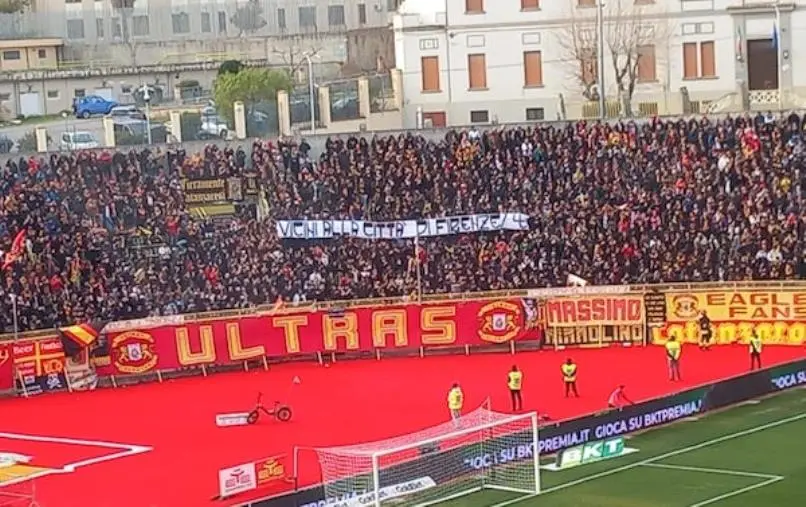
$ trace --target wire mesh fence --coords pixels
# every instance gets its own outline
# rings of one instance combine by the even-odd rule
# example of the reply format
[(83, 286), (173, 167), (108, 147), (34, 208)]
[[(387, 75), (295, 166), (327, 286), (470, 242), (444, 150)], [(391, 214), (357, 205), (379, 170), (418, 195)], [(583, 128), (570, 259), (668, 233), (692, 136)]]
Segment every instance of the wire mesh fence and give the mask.
[(348, 80), (328, 83), (330, 99), (330, 109), (331, 121), (355, 120), (361, 117), (358, 80)]
[(381, 74), (373, 75), (368, 78), (369, 85), (370, 105), (370, 109), (372, 113), (377, 113), (396, 109), (396, 105), (391, 76), (389, 72)]

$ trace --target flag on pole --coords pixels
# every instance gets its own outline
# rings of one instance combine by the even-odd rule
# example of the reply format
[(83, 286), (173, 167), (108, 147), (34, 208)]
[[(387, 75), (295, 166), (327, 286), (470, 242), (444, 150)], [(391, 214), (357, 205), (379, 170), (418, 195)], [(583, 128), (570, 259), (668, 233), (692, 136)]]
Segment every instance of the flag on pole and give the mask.
[(23, 256), (26, 237), (27, 229), (22, 229), (17, 234), (12, 243), (10, 251), (6, 253), (3, 265), (3, 269), (6, 269), (13, 264)]

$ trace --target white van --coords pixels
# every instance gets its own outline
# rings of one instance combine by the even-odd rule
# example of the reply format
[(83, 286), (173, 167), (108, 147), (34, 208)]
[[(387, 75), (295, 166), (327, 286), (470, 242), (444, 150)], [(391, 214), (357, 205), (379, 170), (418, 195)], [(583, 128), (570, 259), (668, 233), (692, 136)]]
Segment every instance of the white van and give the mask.
[(60, 140), (59, 147), (60, 150), (69, 151), (91, 149), (99, 148), (100, 146), (99, 142), (91, 133), (84, 131), (71, 131), (62, 133)]

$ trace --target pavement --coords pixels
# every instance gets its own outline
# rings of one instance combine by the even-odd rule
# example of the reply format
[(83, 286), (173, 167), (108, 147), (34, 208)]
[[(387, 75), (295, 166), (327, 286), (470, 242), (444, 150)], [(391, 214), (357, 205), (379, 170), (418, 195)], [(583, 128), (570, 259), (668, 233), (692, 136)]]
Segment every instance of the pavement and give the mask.
[(91, 133), (101, 144), (103, 141), (103, 131), (102, 120), (100, 117), (87, 119), (78, 119), (70, 117), (66, 120), (58, 120), (0, 127), (0, 133), (4, 134), (15, 142), (30, 132), (34, 131), (37, 127), (42, 126), (46, 128), (51, 138), (54, 148), (58, 147), (58, 142), (62, 133), (66, 131), (85, 131)]

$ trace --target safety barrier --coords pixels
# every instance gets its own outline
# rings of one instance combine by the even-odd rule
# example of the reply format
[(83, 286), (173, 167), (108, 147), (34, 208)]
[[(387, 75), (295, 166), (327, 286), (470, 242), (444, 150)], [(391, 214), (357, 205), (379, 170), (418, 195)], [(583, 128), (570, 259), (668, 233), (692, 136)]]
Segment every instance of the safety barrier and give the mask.
[[(381, 357), (398, 354), (465, 353), (476, 351), (516, 351), (541, 347), (555, 347), (663, 344), (671, 335), (686, 343), (698, 341), (702, 310), (708, 314), (715, 344), (746, 343), (754, 331), (768, 344), (803, 346), (806, 341), (806, 283), (787, 281), (548, 288), (423, 297), (418, 303), (397, 298), (316, 303), (289, 307), (266, 305), (250, 309), (141, 319), (111, 323), (104, 328), (104, 337), (84, 352), (85, 362), (97, 370), (99, 386), (162, 379), (166, 376), (202, 374), (223, 369), (267, 368), (270, 362), (294, 360), (332, 361), (354, 357)], [(59, 335), (54, 329), (21, 335), (17, 341), (0, 341), (0, 391), (17, 391), (27, 395), (62, 389), (74, 389)]]

